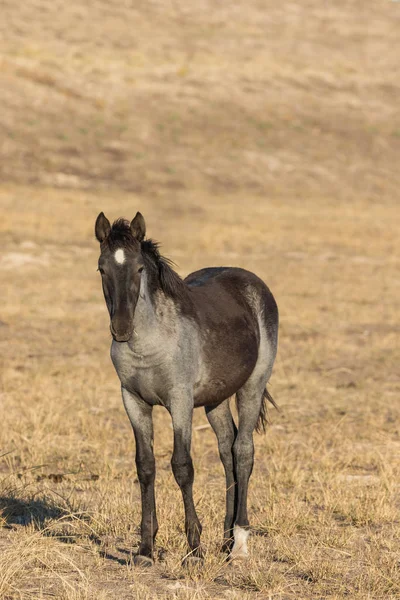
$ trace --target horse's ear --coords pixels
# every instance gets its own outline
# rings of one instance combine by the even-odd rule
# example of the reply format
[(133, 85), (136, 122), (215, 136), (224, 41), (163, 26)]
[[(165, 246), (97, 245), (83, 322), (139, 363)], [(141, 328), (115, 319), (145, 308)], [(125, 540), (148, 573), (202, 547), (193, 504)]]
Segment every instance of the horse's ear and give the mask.
[(146, 229), (145, 222), (144, 218), (140, 212), (139, 211), (131, 222), (130, 226), (132, 234), (139, 242), (142, 242), (144, 238), (146, 233)]
[(109, 234), (111, 227), (109, 220), (105, 216), (102, 211), (98, 216), (96, 220), (95, 227), (95, 233), (97, 240), (101, 243), (106, 239)]

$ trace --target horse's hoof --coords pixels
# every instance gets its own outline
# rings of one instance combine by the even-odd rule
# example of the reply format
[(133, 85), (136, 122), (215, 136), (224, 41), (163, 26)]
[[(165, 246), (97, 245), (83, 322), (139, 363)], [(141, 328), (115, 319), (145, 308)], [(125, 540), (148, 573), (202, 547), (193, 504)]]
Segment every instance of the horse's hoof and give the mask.
[(182, 562), (182, 565), (188, 568), (197, 567), (201, 566), (204, 562), (204, 559), (201, 557), (192, 555), (188, 555), (190, 556), (185, 557)]
[(136, 566), (146, 568), (152, 567), (154, 563), (152, 559), (149, 557), (142, 555), (139, 554), (134, 556), (133, 560), (133, 564)]

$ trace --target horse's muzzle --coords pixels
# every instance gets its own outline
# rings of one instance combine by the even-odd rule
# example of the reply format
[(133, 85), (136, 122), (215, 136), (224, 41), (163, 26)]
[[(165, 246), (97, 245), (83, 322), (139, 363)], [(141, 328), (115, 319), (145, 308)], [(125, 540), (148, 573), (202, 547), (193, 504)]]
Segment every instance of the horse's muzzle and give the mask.
[(112, 324), (110, 325), (110, 329), (113, 339), (117, 342), (127, 342), (131, 338), (132, 334), (131, 332), (127, 332), (121, 333), (115, 331)]

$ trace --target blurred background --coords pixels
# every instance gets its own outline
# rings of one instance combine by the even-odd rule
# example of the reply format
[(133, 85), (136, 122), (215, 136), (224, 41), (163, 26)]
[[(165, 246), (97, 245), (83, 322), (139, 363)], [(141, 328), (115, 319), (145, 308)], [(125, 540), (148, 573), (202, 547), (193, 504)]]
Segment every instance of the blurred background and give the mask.
[(379, 3), (353, 0), (292, 2), (167, 1), (88, 1), (84, 3), (38, 0), (21, 3), (3, 0), (1, 25), (1, 173), (3, 181), (80, 190), (117, 189), (137, 194), (178, 196), (182, 205), (184, 193), (239, 194), (243, 197), (281, 198), (287, 201), (333, 199), (338, 203), (359, 199), (391, 203), (398, 188), (398, 156), (400, 145), (399, 94), (399, 5), (390, 1)]
[[(162, 242), (162, 251), (176, 262), (181, 276), (207, 265), (236, 265), (254, 271), (268, 283), (278, 302), (281, 318), (279, 353), (269, 389), (282, 410), (270, 412), (269, 435), (258, 438), (251, 506), (252, 522), (265, 537), (255, 537), (252, 571), (216, 582), (218, 563), (197, 597), (220, 597), (226, 586), (250, 599), (276, 593), (286, 598), (394, 598), (400, 591), (398, 576), (398, 482), (400, 455), (399, 307), (400, 65), (400, 2), (348, 0), (261, 1), (195, 0), (68, 0), (2, 0), (0, 24), (0, 270), (2, 294), (0, 313), (0, 404), (3, 422), (0, 437), (0, 524), (0, 543), (4, 548), (0, 594), (28, 593), (35, 580), (36, 590), (60, 589), (67, 580), (63, 598), (80, 599), (71, 562), (88, 571), (85, 598), (109, 598), (102, 576), (128, 592), (133, 576), (121, 565), (137, 539), (139, 495), (133, 480), (133, 440), (120, 398), (119, 384), (109, 360), (108, 318), (98, 275), (94, 221), (101, 210), (112, 220), (144, 213), (149, 236)], [(212, 558), (222, 521), (224, 483), (215, 441), (202, 411), (196, 412), (193, 445), (198, 503)], [(156, 453), (163, 504), (161, 540), (173, 553), (166, 569), (171, 578), (181, 561), (183, 536), (169, 537), (182, 520), (180, 499), (169, 469), (171, 434), (167, 413), (156, 410)], [(90, 515), (91, 539), (84, 521), (75, 516), (73, 534), (78, 548), (54, 545), (46, 568), (38, 573), (34, 557), (43, 556), (42, 538), (28, 536), (45, 526), (55, 531), (77, 507)], [(94, 562), (99, 552), (114, 554), (115, 562)], [(165, 593), (166, 578), (157, 580), (159, 594)], [(138, 598), (156, 597), (151, 593), (142, 588)], [(322, 554), (322, 546), (338, 553)]]

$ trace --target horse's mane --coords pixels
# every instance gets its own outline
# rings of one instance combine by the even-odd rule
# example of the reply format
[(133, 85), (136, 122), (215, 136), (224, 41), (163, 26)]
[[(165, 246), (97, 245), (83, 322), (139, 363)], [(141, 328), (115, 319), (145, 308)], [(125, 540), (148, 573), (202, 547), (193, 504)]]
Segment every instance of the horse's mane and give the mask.
[(182, 301), (188, 298), (189, 290), (184, 282), (177, 272), (173, 268), (174, 262), (160, 254), (159, 245), (156, 241), (149, 239), (144, 240), (140, 243), (133, 235), (131, 230), (129, 221), (121, 218), (114, 222), (109, 234), (106, 239), (106, 243), (112, 251), (121, 247), (137, 249), (141, 248), (146, 270), (149, 276), (149, 284), (151, 293), (155, 291), (160, 287), (166, 295), (175, 300)]

